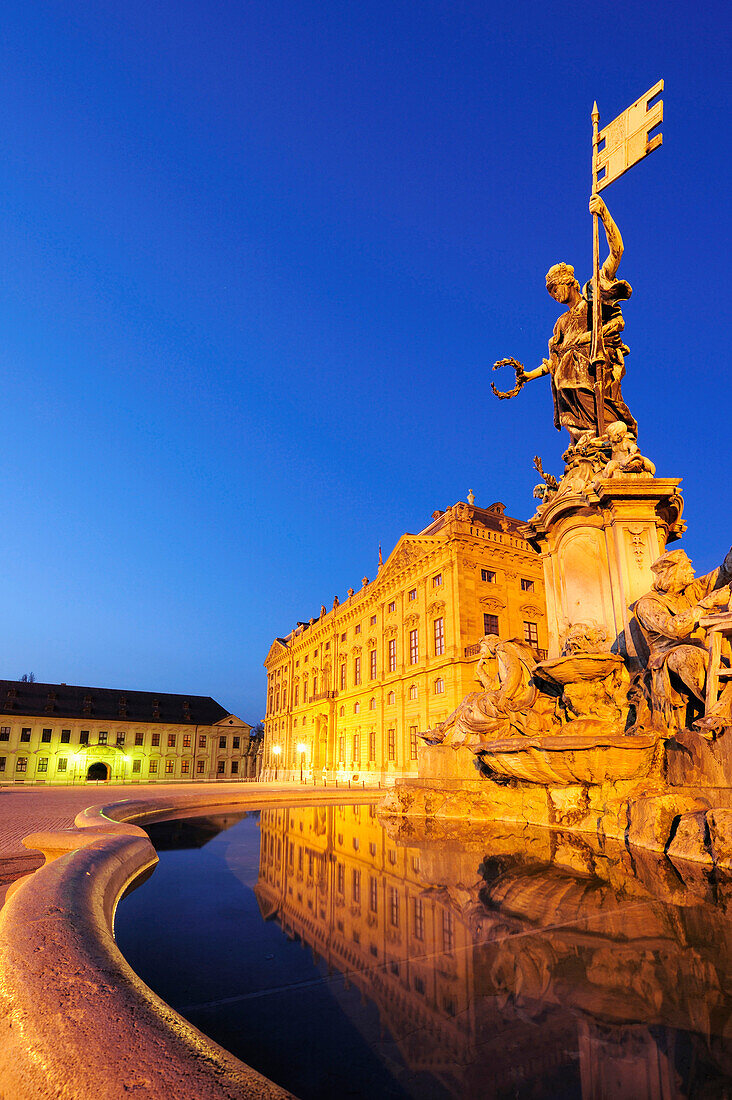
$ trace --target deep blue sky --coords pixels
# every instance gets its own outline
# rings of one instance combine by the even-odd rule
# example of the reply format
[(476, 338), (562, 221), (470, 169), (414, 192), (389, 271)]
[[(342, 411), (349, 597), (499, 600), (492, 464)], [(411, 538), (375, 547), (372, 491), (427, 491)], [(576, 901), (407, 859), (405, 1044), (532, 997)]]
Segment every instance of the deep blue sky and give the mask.
[(548, 379), (535, 383), (512, 402), (497, 403), (488, 389), (492, 361), (509, 354), (534, 367), (543, 355), (558, 310), (543, 288), (546, 269), (560, 258), (573, 263), (582, 282), (590, 275), (589, 114), (594, 97), (607, 123), (662, 76), (666, 79), (664, 146), (603, 193), (627, 243), (621, 273), (635, 288), (625, 312), (630, 355), (624, 393), (641, 426), (641, 445), (663, 476), (683, 476), (689, 532), (683, 541), (700, 570), (712, 568), (729, 546), (730, 395), (729, 372), (729, 14), (721, 2), (567, 5), (540, 2), (282, 2), (8, 0), (1, 21), (0, 198), (4, 617), (0, 674), (11, 678), (32, 670), (40, 680), (207, 694), (251, 722), (262, 714), (269, 641), (376, 572), (377, 553), (473, 489), (480, 505), (501, 499), (516, 517), (531, 515), (535, 452), (556, 472), (567, 438), (553, 429)]

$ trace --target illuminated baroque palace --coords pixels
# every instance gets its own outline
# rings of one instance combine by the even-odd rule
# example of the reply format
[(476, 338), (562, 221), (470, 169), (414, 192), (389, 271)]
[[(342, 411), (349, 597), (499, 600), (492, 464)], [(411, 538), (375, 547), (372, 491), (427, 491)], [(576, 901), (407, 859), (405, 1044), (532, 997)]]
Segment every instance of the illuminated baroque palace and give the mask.
[(505, 515), (503, 503), (495, 503), (486, 509), (460, 501), (445, 511), (435, 512), (429, 525), (417, 535), (403, 535), (372, 581), (365, 577), (358, 593), (350, 588), (343, 604), (336, 598), (330, 611), (322, 605), (319, 617), (298, 623), (290, 633), (273, 641), (265, 662), (268, 679), (264, 764), (266, 776), (308, 778), (416, 774), (418, 734), (444, 720), (468, 692), (474, 690), (478, 642), (486, 633), (524, 640), (540, 651), (547, 646), (544, 582), (539, 556), (520, 534), (522, 522)]

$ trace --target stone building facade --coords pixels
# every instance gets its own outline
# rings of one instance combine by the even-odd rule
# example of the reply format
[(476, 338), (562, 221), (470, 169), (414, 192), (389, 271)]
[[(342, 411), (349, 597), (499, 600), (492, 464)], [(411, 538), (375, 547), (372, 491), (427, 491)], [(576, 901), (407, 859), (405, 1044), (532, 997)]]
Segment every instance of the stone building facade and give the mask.
[(495, 503), (485, 510), (461, 501), (445, 511), (433, 513), (432, 522), (417, 535), (404, 534), (372, 582), (364, 577), (360, 591), (349, 590), (346, 601), (333, 606), (273, 642), (265, 662), (268, 680), (263, 773), (269, 778), (312, 779), (416, 774), (418, 734), (442, 721), (474, 686), (478, 641), (487, 633), (530, 641), (540, 651), (547, 647), (547, 632), (543, 575), (539, 556), (521, 535), (522, 521), (506, 516), (503, 504)]
[(209, 697), (189, 696), (0, 680), (0, 784), (29, 783), (66, 784), (98, 780), (114, 783), (231, 780), (257, 777), (258, 742), (250, 739), (251, 727)]

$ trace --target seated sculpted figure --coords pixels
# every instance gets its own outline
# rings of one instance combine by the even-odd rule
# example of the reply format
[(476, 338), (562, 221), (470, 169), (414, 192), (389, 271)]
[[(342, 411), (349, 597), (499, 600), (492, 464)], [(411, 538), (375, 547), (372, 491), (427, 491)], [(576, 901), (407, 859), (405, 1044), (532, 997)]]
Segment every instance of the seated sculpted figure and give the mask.
[(652, 589), (635, 604), (635, 616), (649, 647), (648, 667), (651, 675), (650, 693), (652, 714), (668, 724), (676, 708), (683, 706), (691, 696), (703, 704), (708, 656), (703, 632), (699, 627), (699, 620), (716, 609), (727, 608), (731, 595), (729, 582), (732, 578), (732, 548), (727, 555), (721, 567), (702, 577), (695, 578), (692, 565), (684, 550), (678, 549), (664, 554), (651, 566), (656, 578)]
[(485, 744), (495, 740), (544, 731), (551, 720), (548, 710), (553, 712), (555, 701), (540, 694), (532, 678), (537, 655), (530, 645), (520, 640), (501, 641), (497, 635), (486, 635), (481, 642), (476, 677), (483, 686), (484, 691), (470, 693), (446, 720), (423, 736), (429, 744), (446, 743), (456, 747), (464, 745), (476, 752)]

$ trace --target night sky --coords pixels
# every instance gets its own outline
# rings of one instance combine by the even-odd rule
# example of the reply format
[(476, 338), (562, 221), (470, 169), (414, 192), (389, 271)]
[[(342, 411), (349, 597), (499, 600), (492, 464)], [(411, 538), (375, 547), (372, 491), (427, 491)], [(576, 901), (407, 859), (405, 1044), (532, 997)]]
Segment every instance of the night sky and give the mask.
[(640, 425), (640, 445), (663, 476), (683, 476), (689, 530), (683, 542), (701, 572), (715, 567), (729, 546), (730, 395), (729, 372), (729, 9), (720, 3), (590, 4), (451, 2), (280, 2), (9, 0), (2, 8), (0, 156), (2, 427), (4, 622), (0, 675), (12, 678), (31, 671), (42, 681), (209, 695), (251, 723), (263, 713), (269, 641), (376, 572), (377, 554), (473, 489), (479, 506), (502, 499), (511, 515), (526, 518), (533, 512), (534, 453), (556, 474), (568, 438), (553, 428), (548, 378), (535, 382), (510, 403), (490, 394), (491, 364), (507, 355), (538, 366), (559, 310), (543, 287), (546, 268), (560, 260), (572, 262), (582, 283), (591, 275), (590, 109), (597, 98), (603, 126), (664, 77), (664, 145), (603, 193), (627, 245), (619, 273), (635, 290), (624, 310), (629, 347), (624, 395)]

